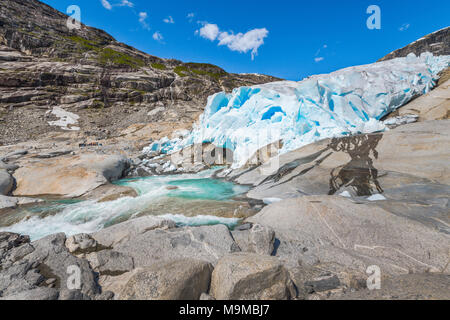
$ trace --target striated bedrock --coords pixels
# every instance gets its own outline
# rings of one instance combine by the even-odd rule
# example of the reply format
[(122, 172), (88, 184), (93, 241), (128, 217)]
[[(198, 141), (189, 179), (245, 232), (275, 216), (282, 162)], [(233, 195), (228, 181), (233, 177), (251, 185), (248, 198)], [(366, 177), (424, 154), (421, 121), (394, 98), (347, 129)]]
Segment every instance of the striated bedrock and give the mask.
[(448, 249), (450, 245), (450, 239), (448, 233), (442, 232), (407, 217), (403, 217), (377, 206), (361, 203), (337, 196), (307, 196), (298, 198), (285, 200), (268, 206), (255, 216), (246, 220), (273, 228), (280, 244), (276, 249), (276, 255), (292, 266), (321, 264), (336, 268), (336, 272), (340, 271), (343, 267), (364, 273), (368, 266), (377, 265), (382, 269), (384, 275), (397, 275), (401, 274), (430, 272), (439, 273), (448, 272)]
[(38, 137), (42, 134), (67, 129), (47, 124), (58, 119), (48, 113), (56, 106), (80, 116), (77, 126), (81, 132), (88, 132), (99, 137), (110, 136), (112, 132), (119, 131), (133, 124), (165, 120), (173, 123), (175, 127), (181, 123), (192, 124), (203, 110), (207, 97), (217, 92), (244, 85), (251, 85), (278, 80), (274, 77), (252, 74), (231, 74), (216, 66), (204, 63), (184, 63), (178, 60), (164, 59), (149, 55), (117, 41), (104, 31), (83, 25), (80, 30), (69, 30), (66, 25), (68, 16), (36, 0), (4, 0), (0, 9), (0, 123), (0, 143), (7, 144)]

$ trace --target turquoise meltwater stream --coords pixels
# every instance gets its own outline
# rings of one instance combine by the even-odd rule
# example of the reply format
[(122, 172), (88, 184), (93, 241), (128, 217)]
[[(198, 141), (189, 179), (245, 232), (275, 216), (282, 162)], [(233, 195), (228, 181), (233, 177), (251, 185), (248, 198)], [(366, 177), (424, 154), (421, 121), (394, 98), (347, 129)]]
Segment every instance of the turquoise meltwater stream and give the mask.
[(76, 200), (46, 201), (42, 203), (6, 211), (0, 215), (0, 231), (7, 231), (30, 235), (33, 240), (39, 239), (48, 235), (61, 232), (71, 235), (81, 233), (90, 233), (134, 217), (149, 215), (160, 216), (173, 220), (179, 225), (201, 225), (224, 224), (231, 228), (237, 225), (241, 219), (234, 217), (236, 212), (243, 204), (231, 199), (248, 191), (248, 187), (236, 185), (230, 182), (211, 178), (216, 170), (213, 169), (196, 174), (189, 174), (127, 179), (116, 182), (116, 184), (133, 188), (138, 194), (137, 198), (125, 197), (106, 202), (100, 202), (93, 200), (80, 201)]

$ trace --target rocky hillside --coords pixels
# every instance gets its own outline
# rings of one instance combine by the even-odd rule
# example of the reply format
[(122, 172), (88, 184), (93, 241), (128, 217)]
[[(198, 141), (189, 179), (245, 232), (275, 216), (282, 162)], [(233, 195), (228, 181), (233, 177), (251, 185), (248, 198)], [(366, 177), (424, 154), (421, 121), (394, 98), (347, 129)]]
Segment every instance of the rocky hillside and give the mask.
[(114, 136), (118, 131), (136, 123), (147, 123), (165, 121), (173, 129), (185, 122), (189, 127), (202, 111), (208, 96), (222, 90), (230, 91), (233, 87), (269, 82), (277, 79), (269, 76), (250, 74), (231, 74), (212, 64), (190, 63), (164, 59), (149, 55), (117, 41), (103, 31), (83, 25), (80, 30), (69, 30), (66, 25), (68, 16), (36, 0), (2, 0), (0, 14), (0, 145), (33, 139), (51, 131), (71, 130), (99, 139)]
[(408, 54), (413, 53), (417, 55), (417, 56), (424, 52), (430, 52), (436, 55), (450, 55), (450, 27), (442, 29), (425, 36), (422, 38), (410, 44), (403, 48), (397, 50), (387, 55), (378, 61), (383, 61), (395, 58), (402, 57), (406, 57)]

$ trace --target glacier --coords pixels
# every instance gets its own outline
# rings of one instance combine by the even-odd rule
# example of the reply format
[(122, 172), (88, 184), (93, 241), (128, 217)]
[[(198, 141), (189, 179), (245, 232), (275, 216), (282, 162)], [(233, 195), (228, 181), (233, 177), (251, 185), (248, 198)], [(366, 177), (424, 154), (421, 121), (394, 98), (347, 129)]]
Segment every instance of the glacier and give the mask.
[(418, 96), (428, 93), (436, 84), (439, 72), (450, 66), (450, 56), (434, 56), (430, 53), (423, 53), (418, 57), (412, 54), (405, 57), (366, 65), (350, 67), (328, 74), (312, 76), (301, 81), (282, 81), (234, 89), (231, 93), (220, 92), (209, 97), (205, 110), (191, 131), (176, 139), (165, 138), (150, 145), (142, 152), (158, 151), (164, 154), (170, 154), (193, 144), (211, 143), (217, 146), (231, 149), (234, 153), (232, 168), (242, 167), (257, 150), (270, 144), (282, 140), (282, 147), (278, 152), (282, 154), (323, 139), (361, 133), (379, 132), (388, 129), (380, 119)]

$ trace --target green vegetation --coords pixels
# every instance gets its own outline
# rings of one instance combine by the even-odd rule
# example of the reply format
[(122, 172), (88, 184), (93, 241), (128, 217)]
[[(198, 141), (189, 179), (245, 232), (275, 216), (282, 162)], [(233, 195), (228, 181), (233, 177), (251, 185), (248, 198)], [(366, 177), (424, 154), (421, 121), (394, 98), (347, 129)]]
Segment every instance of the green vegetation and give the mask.
[(119, 52), (109, 48), (106, 48), (101, 51), (99, 55), (99, 62), (104, 65), (111, 65), (109, 64), (127, 66), (134, 68), (132, 69), (137, 69), (144, 66), (145, 62), (142, 60), (131, 56), (124, 53)]
[(152, 68), (160, 70), (165, 70), (167, 69), (165, 65), (160, 63), (152, 63), (151, 66)]
[(185, 77), (188, 76), (189, 69), (186, 67), (182, 66), (178, 66), (174, 68), (174, 72), (179, 76), (181, 77)]
[(91, 106), (92, 109), (103, 109), (105, 106), (104, 102), (100, 100), (94, 100), (92, 105)]
[(100, 64), (105, 65), (109, 65), (128, 66), (134, 69), (145, 66), (145, 62), (142, 60), (121, 52), (114, 50), (110, 48), (103, 48), (100, 42), (92, 40), (88, 40), (79, 36), (67, 36), (66, 39), (71, 41), (78, 45), (82, 52), (91, 51), (95, 51), (98, 55), (98, 60)]
[(83, 38), (79, 36), (67, 36), (69, 37), (65, 37), (65, 38), (74, 42), (80, 46), (84, 51), (98, 51), (100, 48), (98, 44), (93, 41), (88, 40)]
[(174, 72), (181, 77), (185, 77), (189, 75), (193, 75), (208, 76), (218, 81), (222, 77), (228, 74), (222, 69), (214, 65), (209, 64), (195, 63), (187, 63), (185, 64), (174, 68)]

